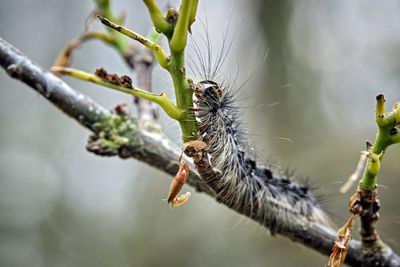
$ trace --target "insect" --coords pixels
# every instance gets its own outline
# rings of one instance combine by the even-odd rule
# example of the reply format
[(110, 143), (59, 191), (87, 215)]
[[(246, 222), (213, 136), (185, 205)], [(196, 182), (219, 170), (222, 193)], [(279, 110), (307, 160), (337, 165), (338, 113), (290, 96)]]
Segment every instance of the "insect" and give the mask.
[(177, 196), (181, 190), (187, 179), (189, 174), (189, 167), (188, 165), (184, 160), (180, 159), (179, 168), (179, 169), (170, 186), (170, 188), (168, 196), (166, 202), (172, 206), (172, 207), (179, 206), (183, 204), (188, 200), (191, 195), (190, 191), (178, 197)]
[(283, 173), (266, 166), (259, 166), (256, 161), (253, 150), (248, 141), (246, 132), (241, 127), (240, 115), (233, 92), (230, 88), (210, 79), (206, 79), (197, 83), (195, 91), (195, 115), (198, 127), (208, 147), (207, 153), (210, 164), (217, 174), (212, 180), (208, 181), (216, 192), (218, 200), (237, 210), (250, 210), (250, 216), (263, 217), (263, 221), (273, 233), (276, 226), (286, 222), (300, 220), (315, 221), (325, 224), (329, 223), (325, 210), (319, 200), (311, 194), (310, 189), (307, 185), (300, 185)]

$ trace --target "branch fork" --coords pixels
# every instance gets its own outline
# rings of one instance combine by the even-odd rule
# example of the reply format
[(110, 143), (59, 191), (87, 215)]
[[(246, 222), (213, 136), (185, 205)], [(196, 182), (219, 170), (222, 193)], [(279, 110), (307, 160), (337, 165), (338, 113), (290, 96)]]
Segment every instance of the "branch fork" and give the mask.
[(377, 182), (377, 176), (381, 167), (381, 161), (388, 147), (393, 144), (400, 142), (398, 127), (400, 123), (400, 104), (396, 103), (393, 107), (392, 111), (385, 113), (385, 99), (383, 94), (376, 95), (376, 106), (375, 119), (378, 126), (378, 134), (373, 146), (367, 141), (367, 151), (362, 152), (362, 156), (354, 174), (350, 176), (349, 180), (341, 189), (342, 193), (350, 187), (352, 182), (358, 178), (362, 166), (365, 165), (364, 171), (356, 193), (350, 198), (349, 203), (351, 217), (343, 227), (338, 230), (336, 242), (329, 260), (328, 266), (337, 267), (343, 263), (347, 254), (348, 246), (341, 246), (337, 244), (343, 244), (343, 240), (344, 232), (348, 242), (352, 239), (352, 234), (355, 218), (359, 215), (361, 222), (360, 232), (363, 250), (372, 255), (375, 253), (384, 253), (388, 247), (380, 239), (375, 227), (376, 222), (379, 218), (380, 203), (378, 199)]

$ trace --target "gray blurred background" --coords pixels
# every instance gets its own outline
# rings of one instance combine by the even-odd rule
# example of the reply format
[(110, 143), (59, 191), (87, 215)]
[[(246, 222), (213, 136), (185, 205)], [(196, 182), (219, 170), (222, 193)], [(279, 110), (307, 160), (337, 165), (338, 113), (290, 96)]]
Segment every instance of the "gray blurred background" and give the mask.
[[(321, 266), (327, 262), (326, 257), (281, 237), (271, 237), (265, 229), (188, 187), (183, 189), (194, 194), (183, 207), (171, 209), (163, 203), (171, 181), (169, 176), (137, 161), (97, 157), (84, 149), (89, 132), (66, 116), (25, 85), (11, 79), (1, 70), (0, 125), (0, 266)], [(376, 93), (385, 93), (388, 111), (400, 97), (400, 3), (396, 1), (268, 1), (200, 0), (198, 20), (192, 28), (193, 38), (199, 42), (205, 36), (202, 23), (207, 25), (215, 56), (222, 43), (222, 33), (228, 31), (228, 38), (234, 38), (233, 46), (221, 73), (230, 79), (237, 77), (238, 86), (248, 80), (238, 92), (244, 121), (251, 141), (256, 148), (260, 162), (271, 161), (282, 168), (294, 170), (295, 175), (306, 178), (319, 188), (317, 194), (324, 196), (337, 224), (343, 223), (348, 216), (347, 201), (351, 193), (343, 195), (339, 193), (340, 186), (353, 171), (367, 139), (373, 141), (377, 130), (374, 120), (375, 98)], [(48, 69), (64, 45), (82, 32), (85, 19), (94, 7), (93, 1), (87, 0), (0, 0), (0, 36)], [(395, 251), (400, 252), (400, 211), (398, 201), (400, 145), (390, 148), (384, 160), (379, 178), (379, 190), (382, 207), (378, 227), (380, 235)], [(129, 70), (116, 51), (96, 41), (90, 41), (76, 52), (72, 66), (91, 72), (99, 65), (119, 74), (129, 74)], [(142, 34), (147, 34), (151, 22), (142, 2), (138, 0), (112, 0), (114, 10), (127, 13), (126, 26)], [(129, 96), (77, 80), (64, 78), (70, 85), (88, 95), (107, 108), (126, 101), (134, 109)], [(173, 95), (171, 80), (163, 69), (155, 66), (153, 83), (155, 91)], [(179, 127), (162, 115), (160, 121), (168, 135), (180, 146)]]

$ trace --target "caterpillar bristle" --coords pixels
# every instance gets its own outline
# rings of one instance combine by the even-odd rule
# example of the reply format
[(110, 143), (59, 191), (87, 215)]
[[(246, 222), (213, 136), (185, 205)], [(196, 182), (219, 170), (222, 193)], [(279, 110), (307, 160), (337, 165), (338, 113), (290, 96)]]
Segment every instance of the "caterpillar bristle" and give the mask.
[(258, 167), (253, 150), (246, 139), (245, 131), (239, 129), (241, 124), (237, 110), (234, 106), (232, 92), (229, 88), (224, 88), (216, 82), (207, 78), (197, 83), (194, 94), (196, 99), (195, 116), (199, 130), (209, 146), (208, 152), (210, 163), (218, 174), (210, 182), (216, 191), (218, 200), (239, 211), (249, 210), (249, 217), (258, 216), (273, 233), (279, 222), (292, 221), (314, 221), (324, 224), (328, 224), (328, 220), (324, 209), (318, 199), (311, 194), (311, 190), (306, 184), (300, 185), (292, 179), (293, 175), (292, 171), (280, 172), (274, 171), (269, 167)]

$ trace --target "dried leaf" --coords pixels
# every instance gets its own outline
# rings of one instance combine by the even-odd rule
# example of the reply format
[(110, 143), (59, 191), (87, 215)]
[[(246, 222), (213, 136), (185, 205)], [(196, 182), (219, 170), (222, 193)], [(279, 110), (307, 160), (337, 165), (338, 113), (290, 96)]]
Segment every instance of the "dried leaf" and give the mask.
[[(73, 50), (80, 46), (81, 42), (79, 39), (77, 39), (70, 42), (69, 42), (66, 48), (60, 52), (53, 66), (63, 67), (67, 67), (70, 65), (72, 58), (72, 54)], [(60, 74), (56, 72), (54, 74), (58, 75)]]
[(338, 230), (337, 239), (335, 242), (335, 244), (332, 249), (332, 252), (330, 256), (328, 264), (325, 266), (336, 267), (340, 267), (343, 263), (347, 254), (350, 242), (352, 239), (352, 234), (354, 226), (356, 216), (357, 215), (353, 214), (343, 227)]
[(188, 192), (184, 194), (183, 194), (178, 197), (172, 202), (171, 201), (171, 206), (174, 207), (180, 206), (181, 205), (188, 201), (189, 197), (190, 199), (191, 194), (192, 193)]
[(205, 149), (207, 146), (208, 145), (204, 142), (199, 140), (193, 140), (195, 141), (190, 141), (185, 143), (183, 149), (183, 151), (189, 150), (193, 151), (198, 152)]
[(169, 193), (167, 199), (167, 203), (169, 204), (175, 201), (177, 195), (178, 195), (186, 181), (188, 177), (189, 173), (189, 167), (187, 163), (183, 160), (181, 160), (179, 165), (179, 169), (178, 172), (172, 182), (170, 188)]
[(352, 208), (358, 199), (360, 194), (360, 192), (358, 189), (349, 199), (349, 207)]
[(336, 267), (340, 267), (343, 263), (346, 257), (349, 247), (349, 245), (352, 239), (352, 234), (356, 217), (359, 215), (359, 203), (358, 205), (359, 200), (360, 190), (357, 190), (354, 195), (351, 196), (349, 200), (349, 207), (352, 214), (348, 221), (344, 225), (343, 227), (338, 230), (337, 237), (335, 244), (332, 248), (332, 252), (330, 256), (328, 264), (325, 266)]
[[(208, 149), (208, 147), (207, 143), (204, 142), (199, 140), (194, 140), (185, 143), (183, 149), (182, 148), (182, 153), (184, 153), (188, 156), (194, 158), (195, 162), (200, 159), (202, 158), (202, 153), (203, 151)], [(181, 160), (182, 156), (182, 154), (180, 155), (179, 161)]]
[(344, 250), (339, 248), (335, 245), (332, 249), (333, 253), (332, 251), (328, 264), (325, 266), (334, 267), (340, 267), (340, 266), (344, 261), (345, 257), (347, 253), (347, 250)]

